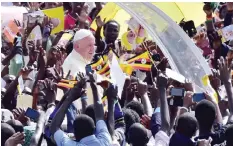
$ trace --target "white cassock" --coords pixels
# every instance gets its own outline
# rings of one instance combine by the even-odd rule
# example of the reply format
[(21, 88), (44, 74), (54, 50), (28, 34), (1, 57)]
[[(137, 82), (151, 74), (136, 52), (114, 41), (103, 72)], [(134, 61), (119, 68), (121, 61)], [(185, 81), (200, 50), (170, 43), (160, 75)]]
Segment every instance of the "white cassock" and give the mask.
[[(85, 60), (80, 54), (73, 49), (73, 50), (65, 60), (62, 66), (63, 68), (64, 74), (67, 74), (69, 71), (70, 69), (71, 73), (69, 74), (75, 77), (76, 77), (77, 73), (81, 72), (85, 74), (86, 74), (86, 68), (85, 70), (86, 65), (90, 63), (90, 61)], [(92, 90), (88, 82), (87, 87), (87, 94), (88, 100), (87, 98), (88, 105), (91, 104), (93, 104), (93, 99)], [(77, 109), (81, 109), (82, 108), (81, 103), (81, 99), (79, 99), (74, 102), (74, 103)], [(99, 95), (100, 99), (103, 95), (103, 90), (99, 85), (98, 87)]]

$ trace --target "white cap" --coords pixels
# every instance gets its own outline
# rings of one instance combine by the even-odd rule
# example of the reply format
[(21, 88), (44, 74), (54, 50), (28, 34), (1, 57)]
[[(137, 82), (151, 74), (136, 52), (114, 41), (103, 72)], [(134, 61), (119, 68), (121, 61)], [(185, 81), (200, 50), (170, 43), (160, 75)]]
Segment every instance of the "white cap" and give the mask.
[(94, 37), (93, 33), (89, 30), (85, 29), (81, 29), (77, 31), (74, 36), (73, 41), (74, 42), (75, 42), (84, 38), (90, 36), (90, 35)]

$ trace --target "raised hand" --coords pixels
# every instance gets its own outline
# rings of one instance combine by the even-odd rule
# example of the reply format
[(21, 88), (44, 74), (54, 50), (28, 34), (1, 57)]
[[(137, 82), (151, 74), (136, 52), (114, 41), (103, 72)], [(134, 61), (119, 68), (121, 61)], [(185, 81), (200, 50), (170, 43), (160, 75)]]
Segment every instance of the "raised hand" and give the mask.
[(13, 134), (10, 138), (9, 137), (5, 143), (5, 146), (17, 146), (19, 144), (23, 144), (25, 140), (24, 137), (24, 133), (16, 132), (18, 133)]
[(148, 89), (148, 87), (146, 83), (141, 81), (139, 81), (137, 85), (137, 90), (139, 95), (142, 96), (147, 93)]
[(219, 73), (216, 71), (218, 70), (212, 69), (212, 74), (214, 75), (210, 75), (209, 78), (211, 86), (216, 90), (218, 90), (221, 85), (221, 80), (219, 78)]
[(50, 68), (49, 71), (53, 76), (54, 79), (58, 82), (63, 79), (69, 79), (71, 71), (70, 69), (65, 77), (64, 73), (63, 68), (61, 68), (61, 73), (59, 74), (58, 70), (55, 68)]
[(102, 21), (100, 16), (97, 16), (96, 19), (96, 23), (98, 28), (102, 28), (103, 27), (105, 23), (103, 22), (106, 20)]
[(193, 99), (194, 98), (192, 98), (194, 93), (189, 91), (187, 91), (184, 97), (183, 102), (183, 106), (187, 108), (189, 108), (193, 103), (194, 105)]
[(57, 92), (56, 88), (56, 84), (51, 80), (47, 78), (45, 80), (41, 80), (37, 82), (39, 83), (37, 84), (39, 88), (40, 92), (43, 92), (45, 96), (44, 99), (49, 103), (55, 103), (56, 97), (56, 90)]
[(28, 122), (30, 122), (30, 119), (29, 118), (25, 116), (25, 110), (20, 108), (17, 108), (12, 111), (12, 112), (14, 116), (14, 119), (20, 121), (23, 125), (27, 126), (25, 125), (28, 125)]
[(46, 51), (41, 47), (43, 46), (39, 46), (38, 48), (39, 52), (39, 55), (38, 62), (40, 66), (40, 68), (45, 68), (46, 64), (47, 66), (47, 62)]
[(150, 129), (151, 129), (151, 117), (150, 117), (147, 115), (142, 115), (142, 117), (140, 121), (140, 122), (145, 128)]
[(193, 84), (190, 80), (186, 79), (184, 85), (185, 90), (188, 91), (192, 91), (193, 92), (194, 91)]
[(74, 87), (74, 88), (71, 89), (70, 94), (72, 96), (68, 96), (70, 97), (72, 101), (74, 101), (81, 97), (82, 95), (86, 93), (86, 85), (87, 79), (83, 73), (78, 73), (77, 78), (78, 82), (77, 83)]
[(22, 75), (23, 80), (32, 80), (32, 78), (28, 77), (29, 73), (34, 69), (30, 66), (22, 68), (20, 72), (19, 71), (19, 75)]
[(167, 86), (168, 81), (168, 77), (164, 74), (160, 73), (157, 79), (157, 86), (159, 89), (162, 88), (166, 88)]
[(150, 40), (147, 40), (143, 42), (140, 46), (143, 50), (150, 50), (148, 51), (156, 50), (156, 46), (157, 47), (155, 42), (154, 42)]
[(231, 63), (229, 66), (227, 59), (225, 61), (223, 57), (222, 56), (219, 60), (218, 58), (219, 71), (220, 75), (219, 73), (219, 77), (223, 83), (231, 82), (231, 72), (233, 64)]
[(95, 81), (96, 77), (95, 79), (96, 73), (94, 73), (88, 72), (87, 75), (89, 78), (89, 82), (92, 83), (96, 83), (96, 79)]
[(117, 100), (118, 88), (118, 87), (113, 85), (112, 83), (106, 91), (106, 94), (108, 98), (108, 100), (116, 101)]
[(87, 19), (87, 15), (86, 12), (82, 11), (81, 13), (85, 13), (84, 14), (80, 16), (77, 12), (76, 14), (77, 18), (77, 22), (78, 21), (82, 23), (85, 23)]
[(28, 44), (29, 49), (28, 47), (29, 51), (29, 62), (32, 64), (36, 61), (40, 53), (39, 49), (38, 51), (33, 41), (29, 41)]

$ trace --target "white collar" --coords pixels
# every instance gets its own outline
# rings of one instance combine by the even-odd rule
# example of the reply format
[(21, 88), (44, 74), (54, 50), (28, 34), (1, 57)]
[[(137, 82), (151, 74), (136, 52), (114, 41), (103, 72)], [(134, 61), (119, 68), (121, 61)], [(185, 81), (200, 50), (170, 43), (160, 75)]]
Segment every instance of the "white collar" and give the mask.
[(80, 61), (84, 63), (84, 64), (88, 64), (91, 62), (87, 60), (74, 49), (73, 49), (71, 53), (72, 57), (73, 58), (78, 61)]

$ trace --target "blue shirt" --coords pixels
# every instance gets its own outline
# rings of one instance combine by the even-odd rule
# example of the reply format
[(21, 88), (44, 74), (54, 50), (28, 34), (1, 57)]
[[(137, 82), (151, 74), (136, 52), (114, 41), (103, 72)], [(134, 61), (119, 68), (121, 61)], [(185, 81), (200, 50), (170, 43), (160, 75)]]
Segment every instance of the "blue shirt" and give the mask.
[(106, 124), (103, 120), (99, 120), (96, 124), (96, 130), (95, 135), (91, 135), (86, 137), (82, 139), (78, 142), (73, 140), (68, 137), (66, 133), (61, 130), (57, 130), (54, 135), (54, 139), (56, 142), (57, 146), (107, 146), (111, 145), (112, 142), (111, 137), (108, 131)]
[(151, 121), (151, 127), (150, 128), (153, 136), (155, 136), (159, 131), (161, 128), (161, 117), (160, 108), (156, 108), (152, 116)]

